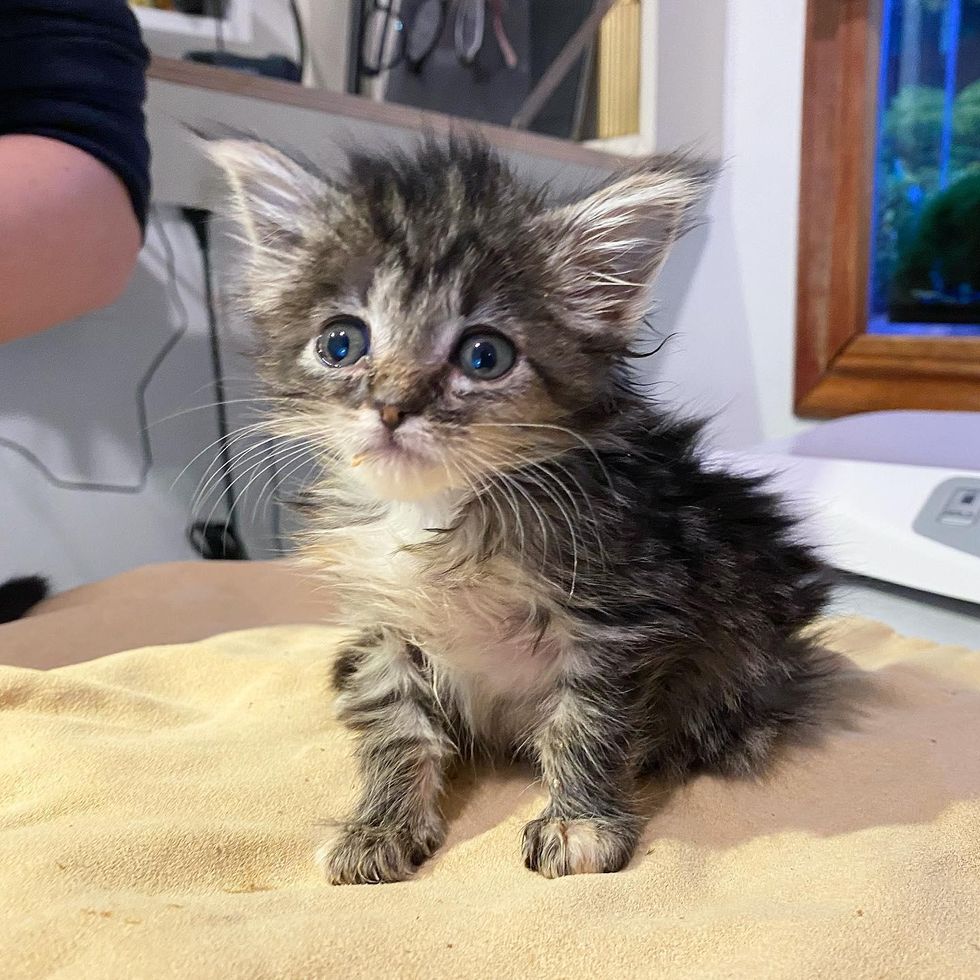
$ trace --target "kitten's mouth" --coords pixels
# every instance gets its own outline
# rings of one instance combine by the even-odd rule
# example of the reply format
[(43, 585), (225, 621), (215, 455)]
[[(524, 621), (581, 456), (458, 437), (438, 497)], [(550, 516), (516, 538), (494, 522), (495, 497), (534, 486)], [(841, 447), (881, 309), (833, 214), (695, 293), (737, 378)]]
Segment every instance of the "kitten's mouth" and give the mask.
[(350, 458), (350, 467), (357, 468), (365, 464), (374, 463), (392, 465), (433, 465), (429, 459), (417, 453), (398, 447), (391, 447), (385, 449), (359, 453)]
[(434, 462), (430, 455), (393, 437), (389, 436), (372, 447), (354, 454), (350, 459), (350, 467), (356, 468), (368, 463), (374, 463), (386, 465), (411, 466), (432, 466)]
[(349, 464), (360, 480), (377, 496), (386, 499), (417, 500), (438, 492), (446, 487), (448, 474), (434, 453), (426, 450), (425, 445), (417, 445), (418, 440), (398, 438), (391, 434), (378, 437), (374, 444), (349, 456)]

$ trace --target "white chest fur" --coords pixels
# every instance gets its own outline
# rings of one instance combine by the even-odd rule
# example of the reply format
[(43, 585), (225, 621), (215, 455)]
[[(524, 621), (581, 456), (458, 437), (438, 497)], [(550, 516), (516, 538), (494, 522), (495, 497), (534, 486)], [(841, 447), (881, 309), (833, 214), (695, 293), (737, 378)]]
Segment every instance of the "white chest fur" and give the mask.
[[(394, 629), (425, 651), (454, 687), (473, 696), (465, 700), (524, 699), (548, 684), (561, 664), (564, 643), (553, 626), (544, 630), (535, 614), (541, 609), (532, 582), (516, 563), (496, 558), (480, 563), (456, 562), (451, 539), (433, 529), (450, 527), (456, 516), (457, 501), (448, 495), (423, 503), (399, 503), (391, 505), (385, 517), (369, 525), (327, 535), (316, 548), (317, 564), (326, 565), (343, 598), (342, 617), (348, 624), (363, 628), (382, 626)], [(451, 551), (437, 559), (430, 553), (414, 551), (412, 546), (433, 544)]]

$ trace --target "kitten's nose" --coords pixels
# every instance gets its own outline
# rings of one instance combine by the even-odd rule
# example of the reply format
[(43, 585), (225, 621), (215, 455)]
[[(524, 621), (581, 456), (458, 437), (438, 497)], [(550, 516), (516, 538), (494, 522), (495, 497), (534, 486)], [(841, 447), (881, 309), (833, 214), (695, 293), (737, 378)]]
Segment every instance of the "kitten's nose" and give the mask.
[(407, 412), (395, 405), (389, 404), (384, 404), (379, 407), (379, 412), (382, 422), (389, 430), (393, 431), (398, 428), (407, 416)]

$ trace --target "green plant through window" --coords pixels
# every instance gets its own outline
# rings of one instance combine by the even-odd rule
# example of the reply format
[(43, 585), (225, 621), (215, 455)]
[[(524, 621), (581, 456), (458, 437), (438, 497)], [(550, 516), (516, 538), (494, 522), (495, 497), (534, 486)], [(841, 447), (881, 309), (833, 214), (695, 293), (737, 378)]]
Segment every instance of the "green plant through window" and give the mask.
[(980, 0), (884, 0), (869, 305), (871, 332), (949, 334), (980, 334)]

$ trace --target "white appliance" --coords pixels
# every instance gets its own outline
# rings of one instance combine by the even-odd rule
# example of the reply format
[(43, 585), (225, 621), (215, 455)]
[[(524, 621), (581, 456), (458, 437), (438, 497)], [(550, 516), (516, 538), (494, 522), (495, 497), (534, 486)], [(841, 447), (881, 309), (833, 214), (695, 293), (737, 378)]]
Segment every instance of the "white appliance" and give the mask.
[(827, 561), (841, 570), (939, 595), (980, 604), (980, 412), (887, 411), (863, 414), (820, 424), (802, 434), (737, 453), (724, 454), (726, 464), (742, 472), (771, 475), (771, 486), (788, 497), (804, 516), (807, 537), (819, 545)]

